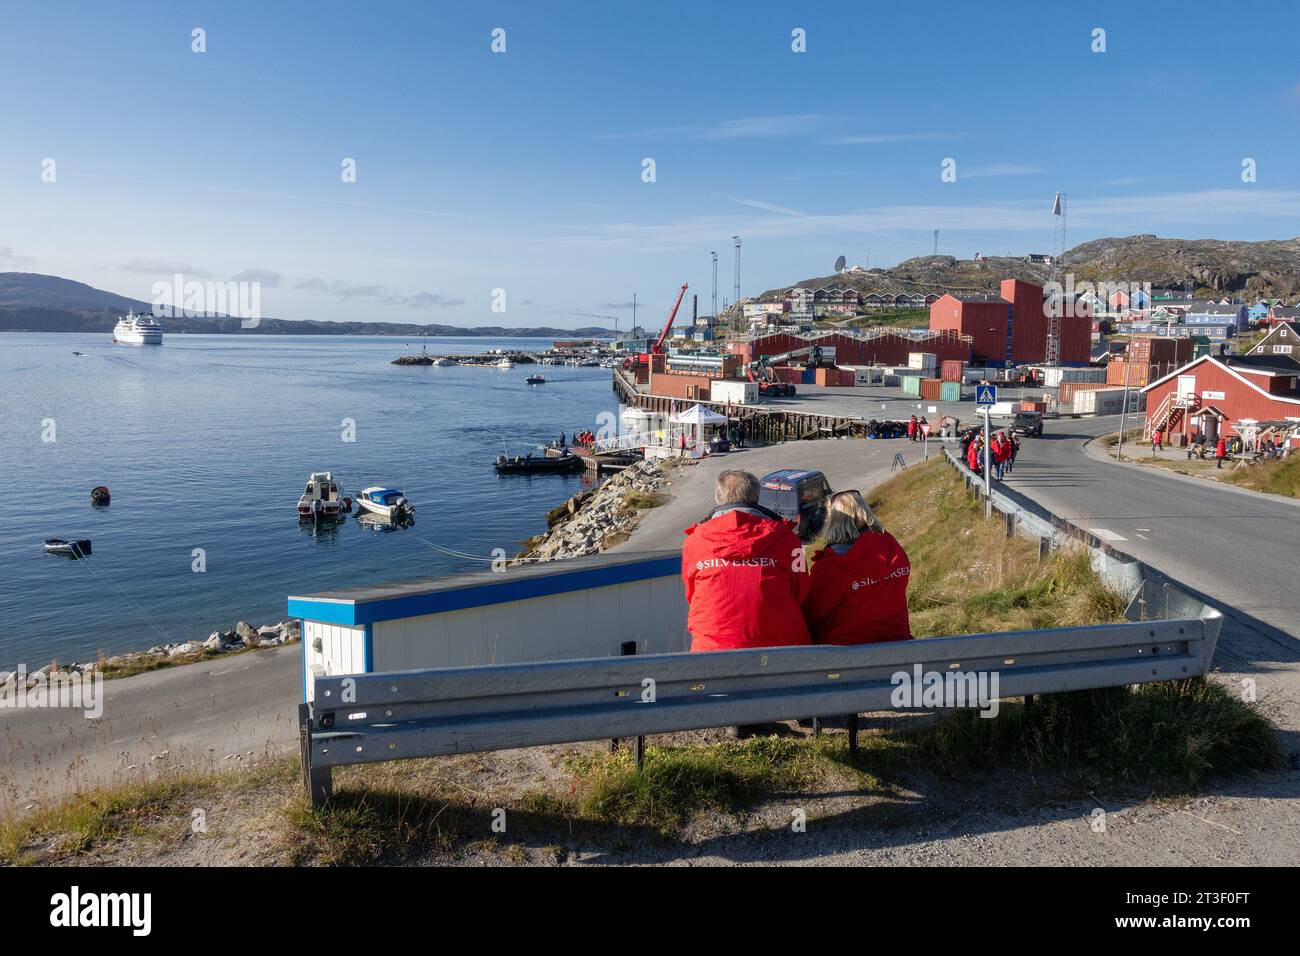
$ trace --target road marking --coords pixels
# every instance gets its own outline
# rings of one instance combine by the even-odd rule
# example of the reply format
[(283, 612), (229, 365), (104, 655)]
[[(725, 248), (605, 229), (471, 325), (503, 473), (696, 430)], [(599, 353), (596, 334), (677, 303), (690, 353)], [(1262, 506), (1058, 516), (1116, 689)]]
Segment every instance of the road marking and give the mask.
[(1102, 540), (1110, 542), (1123, 541), (1128, 539), (1107, 529), (1101, 528), (1088, 528), (1089, 532)]
[(1137, 537), (1138, 537), (1145, 541), (1149, 541), (1150, 539), (1146, 537), (1147, 536), (1139, 533), (1138, 532)]
[(1135, 530), (1139, 532), (1151, 532), (1151, 529), (1147, 528), (1136, 528)]

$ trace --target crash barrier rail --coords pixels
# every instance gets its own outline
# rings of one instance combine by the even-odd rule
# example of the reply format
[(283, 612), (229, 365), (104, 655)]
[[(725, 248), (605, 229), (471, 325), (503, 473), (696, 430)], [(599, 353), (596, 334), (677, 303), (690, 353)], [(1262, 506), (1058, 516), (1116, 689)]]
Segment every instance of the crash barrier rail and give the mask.
[[(667, 654), (318, 677), (314, 700), (299, 707), (303, 780), (313, 806), (332, 795), (332, 768), (338, 766), (752, 724), (810, 717), (930, 706), (922, 692), (927, 685), (944, 687), (938, 706), (988, 707), (998, 699), (1186, 678), (1207, 673), (1222, 621), (1220, 614), (1181, 592), (1175, 609), (1180, 619), (930, 639), (855, 646), (810, 646)], [(856, 720), (850, 722), (850, 747), (856, 747)]]
[[(1087, 549), (1093, 569), (1108, 587), (1122, 595), (1129, 601), (1125, 616), (1141, 620), (1154, 616), (1166, 619), (1185, 615), (1198, 616), (1207, 611), (1220, 613), (1218, 609), (1189, 594), (1173, 580), (1072, 522), (1052, 513), (1026, 496), (1012, 489), (1003, 486), (990, 488), (988, 499), (990, 510), (1001, 515), (1005, 519), (1008, 538), (1019, 535), (1037, 541), (1040, 559), (1056, 549), (1076, 547)], [(984, 477), (970, 470), (959, 455), (945, 448), (946, 458), (964, 478), (967, 488), (982, 496), (984, 492)]]

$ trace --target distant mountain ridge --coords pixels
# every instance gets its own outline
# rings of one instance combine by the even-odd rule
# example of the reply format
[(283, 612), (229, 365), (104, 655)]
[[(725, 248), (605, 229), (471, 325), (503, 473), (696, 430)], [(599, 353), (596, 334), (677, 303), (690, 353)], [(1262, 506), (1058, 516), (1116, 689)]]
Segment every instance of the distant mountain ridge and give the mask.
[[(0, 331), (73, 332), (111, 332), (119, 317), (129, 311), (151, 313), (152, 304), (101, 290), (80, 282), (46, 274), (0, 272)], [(597, 326), (572, 329), (545, 327), (515, 328), (494, 326), (464, 327), (436, 324), (411, 324), (387, 322), (343, 322), (262, 318), (255, 329), (243, 329), (240, 319), (233, 317), (201, 317), (190, 315), (164, 318), (165, 331), (197, 333), (346, 335), (521, 337), (595, 337), (612, 335), (611, 331)]]
[[(1097, 239), (1071, 248), (1062, 257), (1059, 273), (1073, 272), (1076, 281), (1151, 282), (1152, 288), (1205, 289), (1254, 297), (1300, 298), (1300, 238), (1251, 242), (1242, 241), (1165, 239), (1148, 234), (1125, 237)], [(996, 292), (1002, 278), (1018, 278), (1042, 284), (1051, 278), (1051, 266), (1027, 261), (1022, 257), (984, 257), (964, 261), (951, 256), (924, 256), (905, 260), (894, 267), (808, 278), (761, 294), (764, 299), (782, 296), (789, 287), (818, 288), (831, 285), (854, 288), (863, 293), (951, 291)]]

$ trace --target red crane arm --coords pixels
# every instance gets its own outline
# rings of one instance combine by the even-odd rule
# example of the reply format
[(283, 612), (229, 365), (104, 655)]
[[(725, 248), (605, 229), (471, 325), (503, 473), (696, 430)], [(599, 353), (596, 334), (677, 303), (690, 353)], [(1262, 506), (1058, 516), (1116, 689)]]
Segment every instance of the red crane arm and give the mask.
[(679, 294), (667, 320), (657, 339), (650, 350), (651, 354), (661, 354), (663, 350), (662, 346), (664, 342), (668, 337), (685, 292), (688, 288), (688, 284), (683, 284), (679, 292)]

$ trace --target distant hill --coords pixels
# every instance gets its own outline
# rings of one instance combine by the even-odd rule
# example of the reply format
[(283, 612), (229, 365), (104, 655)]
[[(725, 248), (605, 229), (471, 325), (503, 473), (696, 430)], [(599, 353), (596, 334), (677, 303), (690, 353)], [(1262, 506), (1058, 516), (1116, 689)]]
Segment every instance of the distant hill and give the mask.
[[(59, 277), (29, 273), (0, 273), (0, 331), (75, 332), (110, 332), (120, 316), (130, 311), (151, 312), (152, 304), (100, 290), (86, 284)], [(166, 331), (200, 333), (417, 336), (422, 335), (499, 337), (595, 337), (612, 335), (611, 331), (597, 326), (568, 329), (548, 327), (512, 328), (495, 326), (463, 327), (435, 324), (420, 325), (388, 322), (341, 322), (263, 318), (256, 329), (244, 329), (237, 317), (206, 318), (181, 316), (163, 319)]]
[[(1153, 288), (1208, 288), (1217, 292), (1241, 294), (1248, 298), (1277, 296), (1290, 301), (1300, 297), (1300, 238), (1254, 242), (1214, 240), (1162, 239), (1150, 234), (1126, 237), (1099, 239), (1071, 248), (1062, 258), (1061, 272), (1073, 272), (1077, 281), (1150, 282)], [(777, 297), (795, 285), (815, 288), (836, 284), (866, 292), (941, 291), (996, 291), (1002, 278), (1018, 278), (1042, 284), (1050, 279), (1050, 267), (1015, 257), (983, 257), (978, 260), (960, 260), (950, 256), (927, 256), (908, 259), (891, 268), (807, 278), (763, 293), (762, 298)]]

